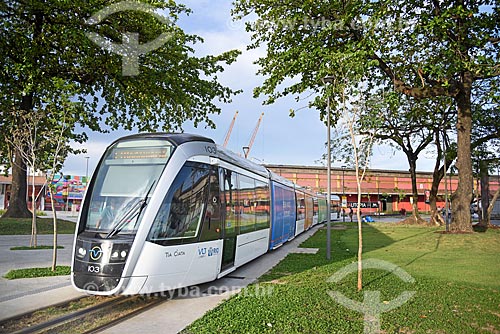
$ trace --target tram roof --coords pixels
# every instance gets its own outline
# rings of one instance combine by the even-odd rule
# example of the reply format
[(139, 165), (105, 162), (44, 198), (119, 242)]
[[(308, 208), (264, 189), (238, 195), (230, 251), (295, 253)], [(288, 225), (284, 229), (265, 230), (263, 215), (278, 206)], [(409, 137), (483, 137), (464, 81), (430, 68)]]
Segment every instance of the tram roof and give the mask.
[(269, 177), (269, 173), (268, 169), (262, 166), (240, 156), (232, 151), (227, 149), (220, 145), (217, 145), (217, 150), (219, 158), (242, 168), (260, 175), (265, 177)]
[(186, 133), (176, 133), (159, 132), (155, 133), (143, 133), (135, 134), (123, 137), (119, 139), (119, 141), (131, 139), (154, 139), (159, 138), (168, 140), (177, 146), (188, 142), (192, 142), (196, 141), (200, 142), (216, 143), (212, 139), (203, 136)]

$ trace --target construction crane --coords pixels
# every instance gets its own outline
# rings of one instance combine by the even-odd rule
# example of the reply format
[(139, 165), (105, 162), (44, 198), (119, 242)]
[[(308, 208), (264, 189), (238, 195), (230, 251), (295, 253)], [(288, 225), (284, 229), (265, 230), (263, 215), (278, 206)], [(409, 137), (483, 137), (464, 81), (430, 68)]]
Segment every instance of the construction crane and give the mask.
[(264, 113), (262, 113), (259, 118), (256, 126), (252, 134), (252, 136), (248, 145), (248, 146), (243, 147), (244, 154), (245, 158), (248, 158), (248, 156), (255, 140), (260, 124), (264, 115)]
[(237, 110), (233, 118), (229, 128), (227, 132), (224, 140), (223, 147), (226, 147), (227, 145), (232, 132), (232, 130), (234, 126), (235, 121), (238, 114), (238, 112)]

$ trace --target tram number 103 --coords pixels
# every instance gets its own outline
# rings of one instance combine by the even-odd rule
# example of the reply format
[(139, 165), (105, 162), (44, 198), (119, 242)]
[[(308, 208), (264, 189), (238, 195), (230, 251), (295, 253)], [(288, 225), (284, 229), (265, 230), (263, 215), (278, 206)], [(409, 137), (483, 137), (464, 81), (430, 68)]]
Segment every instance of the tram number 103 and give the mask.
[(217, 148), (214, 146), (205, 146), (205, 149), (206, 153), (213, 154), (217, 154)]
[(98, 273), (100, 272), (100, 268), (99, 266), (89, 265), (88, 264), (87, 270), (88, 272), (93, 273)]

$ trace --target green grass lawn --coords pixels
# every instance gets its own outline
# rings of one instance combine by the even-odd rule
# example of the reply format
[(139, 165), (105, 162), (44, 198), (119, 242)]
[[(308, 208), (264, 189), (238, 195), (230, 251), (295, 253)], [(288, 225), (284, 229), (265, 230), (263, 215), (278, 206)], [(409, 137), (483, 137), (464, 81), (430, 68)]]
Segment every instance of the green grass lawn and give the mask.
[(500, 333), (500, 230), (492, 230), (482, 233), (453, 235), (436, 233), (440, 229), (424, 227), (403, 226), (387, 224), (364, 225), (365, 258), (384, 260), (399, 266), (414, 278), (414, 283), (404, 281), (392, 273), (377, 269), (366, 269), (363, 274), (364, 290), (358, 293), (356, 289), (356, 273), (349, 274), (337, 283), (328, 279), (342, 268), (356, 261), (357, 245), (357, 230), (352, 226), (346, 230), (332, 230), (332, 261), (325, 260), (326, 230), (320, 230), (301, 246), (321, 249), (317, 254), (289, 254), (282, 262), (261, 278), (259, 283), (250, 286), (209, 312), (186, 329), (185, 333), (363, 333), (365, 323), (362, 314), (345, 307), (330, 297), (329, 292), (339, 292), (352, 300), (363, 303), (366, 291), (379, 291), (381, 305), (388, 305), (404, 291), (415, 291), (414, 297), (399, 307), (382, 314), (380, 320), (382, 333), (448, 333), (453, 334)]
[(10, 270), (8, 273), (4, 275), (4, 278), (11, 279), (27, 278), (44, 277), (52, 276), (67, 275), (71, 273), (71, 266), (56, 266), (56, 270), (52, 271), (50, 267), (44, 268), (34, 268), (18, 269)]
[[(51, 245), (38, 245), (36, 247), (22, 246), (18, 246), (12, 247), (9, 249), (13, 251), (24, 250), (44, 250), (53, 249), (53, 246)], [(64, 249), (64, 247), (59, 245), (58, 244), (57, 249)]]
[[(26, 219), (24, 218), (0, 218), (0, 235), (31, 235), (31, 225), (32, 223), (31, 218)], [(38, 234), (53, 234), (53, 222), (52, 218), (37, 218), (37, 228)], [(58, 234), (73, 234), (75, 229), (75, 224), (74, 222), (58, 219)]]

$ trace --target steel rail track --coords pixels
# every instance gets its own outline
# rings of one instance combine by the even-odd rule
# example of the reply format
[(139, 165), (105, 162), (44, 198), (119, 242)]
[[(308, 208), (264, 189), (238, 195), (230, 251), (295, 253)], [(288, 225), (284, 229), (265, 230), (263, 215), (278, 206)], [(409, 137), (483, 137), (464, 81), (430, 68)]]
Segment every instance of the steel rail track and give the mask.
[[(28, 327), (11, 333), (14, 334), (29, 334), (41, 332), (46, 331), (51, 329), (71, 322), (84, 317), (98, 312), (109, 307), (118, 305), (126, 300), (131, 297), (120, 296), (96, 305), (63, 315), (59, 317)], [(38, 312), (40, 310), (37, 310), (32, 313)]]

